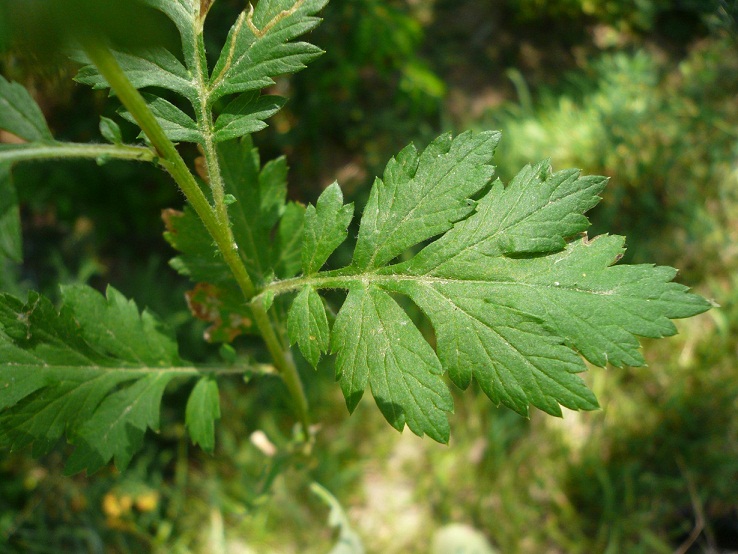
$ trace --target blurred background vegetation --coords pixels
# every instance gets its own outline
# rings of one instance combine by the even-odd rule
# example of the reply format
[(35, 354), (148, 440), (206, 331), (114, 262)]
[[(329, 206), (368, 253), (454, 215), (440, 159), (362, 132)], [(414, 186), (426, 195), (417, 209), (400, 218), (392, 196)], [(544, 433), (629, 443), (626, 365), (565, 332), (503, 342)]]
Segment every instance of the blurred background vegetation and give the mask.
[[(738, 552), (738, 144), (738, 46), (735, 2), (722, 0), (334, 0), (324, 11), (325, 22), (308, 38), (327, 52), (300, 75), (279, 80), (274, 89), (291, 100), (256, 141), (266, 159), (285, 152), (291, 165), (291, 196), (308, 203), (336, 178), (349, 198), (361, 205), (388, 158), (411, 140), (422, 146), (441, 131), (496, 128), (504, 132), (496, 163), (506, 181), (524, 164), (551, 156), (555, 168), (575, 167), (612, 177), (601, 205), (591, 212), (592, 234), (610, 232), (628, 236), (628, 262), (655, 262), (681, 268), (680, 280), (720, 304), (720, 308), (679, 324), (680, 336), (644, 344), (649, 368), (593, 369), (586, 378), (601, 400), (602, 412), (566, 414), (562, 421), (535, 412), (529, 421), (493, 405), (475, 389), (457, 395), (450, 447), (391, 431), (368, 398), (349, 419), (328, 361), (318, 372), (303, 368), (318, 432), (314, 458), (289, 451), (292, 421), (277, 379), (224, 382), (215, 456), (189, 446), (181, 424), (182, 401), (176, 390), (166, 398), (161, 435), (149, 435), (146, 447), (123, 476), (111, 468), (92, 476), (62, 476), (66, 446), (37, 461), (28, 452), (2, 453), (0, 460), (0, 552), (153, 552), (320, 553), (329, 551), (333, 533), (326, 523), (328, 509), (307, 489), (311, 481), (321, 482), (339, 498), (370, 553), (431, 553), (433, 534), (451, 523), (474, 527), (501, 553)], [(161, 238), (160, 210), (183, 202), (165, 175), (150, 167), (112, 162), (101, 164), (64, 162), (18, 166), (13, 173), (23, 209), (24, 265), (0, 267), (0, 289), (20, 294), (34, 288), (56, 298), (59, 283), (112, 284), (177, 328), (184, 356), (194, 360), (218, 359), (218, 347), (202, 342), (203, 326), (189, 318), (183, 295), (189, 286), (166, 265), (172, 253)], [(114, 118), (115, 100), (71, 82), (75, 66), (11, 51), (1, 57), (2, 74), (27, 86), (39, 101), (58, 139), (100, 142), (97, 114)], [(217, 52), (243, 1), (217, 0), (209, 16), (211, 52)], [(261, 358), (257, 342), (235, 344), (238, 352)], [(121, 122), (129, 140), (137, 131)]]

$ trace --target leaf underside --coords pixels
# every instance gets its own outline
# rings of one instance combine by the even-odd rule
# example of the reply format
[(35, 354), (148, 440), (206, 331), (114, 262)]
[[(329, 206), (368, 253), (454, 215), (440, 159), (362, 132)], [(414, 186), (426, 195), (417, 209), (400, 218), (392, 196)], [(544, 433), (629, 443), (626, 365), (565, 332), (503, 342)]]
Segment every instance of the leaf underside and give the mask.
[[(0, 295), (0, 446), (15, 449), (32, 444), (34, 456), (44, 454), (64, 436), (76, 447), (67, 463), (66, 470), (70, 473), (86, 470), (92, 473), (114, 458), (117, 468), (124, 469), (140, 446), (146, 429), (158, 430), (161, 399), (166, 387), (174, 378), (198, 376), (196, 372), (179, 358), (173, 335), (149, 312), (140, 313), (134, 303), (127, 300), (113, 288), (109, 288), (106, 298), (87, 286), (63, 287), (63, 304), (58, 312), (45, 297), (32, 292), (25, 303), (9, 295)], [(196, 430), (192, 437), (205, 446), (212, 444), (211, 431), (206, 420), (215, 416), (211, 401), (210, 415), (188, 417), (188, 426)]]
[[(508, 185), (493, 180), (492, 157), (499, 133), (464, 133), (454, 138), (444, 134), (420, 153), (411, 145), (390, 161), (382, 179), (376, 180), (361, 220), (352, 265), (307, 279), (289, 314), (295, 324), (290, 337), (312, 364), (328, 349), (322, 322), (326, 314), (314, 288), (345, 288), (349, 292), (330, 332), (330, 351), (336, 354), (336, 374), (351, 412), (368, 386), (387, 421), (401, 431), (405, 424), (415, 433), (448, 442), (447, 414), (454, 408), (441, 376), (445, 370), (455, 385), (465, 390), (474, 379), (491, 400), (527, 416), (530, 405), (560, 417), (562, 406), (575, 410), (596, 410), (598, 402), (578, 374), (586, 370), (585, 359), (595, 365), (644, 365), (637, 337), (664, 337), (677, 332), (670, 319), (689, 317), (707, 310), (711, 304), (673, 281), (677, 270), (649, 265), (615, 265), (625, 250), (623, 237), (604, 235), (590, 240), (585, 233), (589, 223), (584, 213), (596, 205), (607, 179), (581, 175), (575, 170), (553, 172), (548, 161), (525, 167)], [(338, 206), (334, 190), (326, 190), (315, 208), (307, 208), (306, 228), (331, 228), (342, 240), (347, 223), (337, 223)], [(435, 333), (435, 351), (395, 298), (396, 294), (407, 296), (429, 320)], [(317, 271), (311, 256), (303, 256), (303, 272), (307, 277)], [(397, 262), (398, 256), (431, 238), (413, 257)], [(321, 260), (341, 243), (335, 241), (321, 251)]]

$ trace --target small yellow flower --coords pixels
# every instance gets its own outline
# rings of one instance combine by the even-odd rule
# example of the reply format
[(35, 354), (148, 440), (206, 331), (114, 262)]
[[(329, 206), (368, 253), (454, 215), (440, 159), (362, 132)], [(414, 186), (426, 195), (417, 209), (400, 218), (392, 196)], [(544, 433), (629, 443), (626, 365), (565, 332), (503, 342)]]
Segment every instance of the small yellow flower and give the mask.
[(159, 496), (157, 492), (152, 490), (142, 494), (138, 495), (135, 500), (135, 505), (137, 509), (141, 512), (149, 512), (155, 510), (158, 505)]
[(104, 496), (102, 504), (103, 512), (110, 518), (118, 518), (122, 515), (130, 511), (133, 501), (129, 495), (118, 496), (111, 492), (109, 492)]

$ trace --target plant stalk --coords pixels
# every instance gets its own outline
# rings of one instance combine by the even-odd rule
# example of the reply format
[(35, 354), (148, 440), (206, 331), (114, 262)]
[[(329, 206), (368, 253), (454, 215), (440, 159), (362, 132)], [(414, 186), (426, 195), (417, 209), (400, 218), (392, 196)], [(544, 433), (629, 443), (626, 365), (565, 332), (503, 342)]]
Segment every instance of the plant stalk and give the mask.
[[(129, 80), (105, 43), (93, 37), (87, 37), (82, 44), (86, 54), (115, 92), (151, 142), (160, 156), (160, 163), (172, 176), (204, 224), (232, 272), (246, 300), (251, 301), (257, 291), (239, 255), (233, 238), (222, 193), (223, 185), (214, 144), (209, 144), (210, 148), (206, 148), (206, 160), (211, 178), (217, 178), (221, 194), (215, 207), (210, 204), (173, 143), (167, 136), (139, 92)], [(261, 302), (251, 302), (251, 306), (255, 321), (278, 370), (289, 392), (293, 406), (303, 431), (304, 440), (308, 442), (310, 437), (308, 404), (298, 372), (290, 351), (279, 338)], [(210, 109), (206, 107), (202, 115), (211, 120)]]
[(92, 159), (107, 158), (134, 161), (153, 162), (156, 158), (155, 153), (150, 149), (142, 146), (75, 143), (54, 142), (47, 144), (30, 143), (18, 144), (0, 148), (0, 163), (22, 161), (37, 161), (53, 159), (78, 159), (85, 158)]
[(310, 442), (310, 431), (309, 408), (303, 385), (290, 350), (283, 346), (277, 335), (266, 311), (260, 301), (255, 301), (250, 304), (254, 318), (270, 353), (286, 387), (293, 401), (293, 407), (302, 428), (304, 442)]
[(232, 272), (245, 297), (249, 300), (256, 292), (252, 281), (237, 251), (237, 247), (232, 239), (228, 222), (220, 220), (173, 143), (167, 136), (139, 92), (130, 82), (107, 46), (99, 39), (88, 37), (82, 42), (85, 53), (118, 96), (122, 103), (128, 110), (149, 139), (159, 155), (161, 164), (172, 176), (196, 212), (215, 241), (218, 248)]
[[(278, 335), (274, 324), (270, 319), (261, 301), (250, 304), (255, 321), (293, 402), (293, 407), (302, 428), (304, 441), (308, 442), (310, 438), (309, 410), (306, 395), (289, 347)], [(195, 48), (197, 69), (197, 76), (201, 90), (198, 123), (204, 139), (203, 151), (216, 214), (218, 216), (227, 218), (227, 206), (225, 202), (225, 187), (217, 154), (212, 123), (212, 110), (208, 96), (206, 52), (202, 35), (200, 34)]]
[[(228, 217), (227, 206), (225, 202), (225, 188), (221, 173), (214, 137), (212, 109), (208, 95), (208, 79), (206, 54), (203, 35), (199, 33), (195, 50), (196, 73), (200, 91), (198, 98), (199, 102), (197, 119), (203, 138), (203, 151), (206, 164), (210, 188), (212, 194), (215, 213), (219, 219), (227, 221)], [(231, 232), (230, 225), (228, 231)]]

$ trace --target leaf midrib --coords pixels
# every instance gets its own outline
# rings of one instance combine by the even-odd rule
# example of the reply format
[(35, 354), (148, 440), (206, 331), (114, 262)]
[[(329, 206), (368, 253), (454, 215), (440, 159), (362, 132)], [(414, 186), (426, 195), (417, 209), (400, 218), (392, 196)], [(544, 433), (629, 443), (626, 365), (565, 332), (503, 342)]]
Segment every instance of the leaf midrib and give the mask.
[(406, 281), (428, 286), (437, 285), (449, 285), (458, 284), (486, 286), (491, 284), (525, 286), (532, 288), (546, 288), (606, 296), (613, 296), (618, 292), (612, 289), (606, 290), (598, 290), (583, 288), (571, 285), (553, 283), (549, 284), (510, 279), (509, 277), (501, 278), (490, 277), (485, 279), (440, 277), (431, 275), (416, 275), (376, 272), (352, 273), (342, 275), (337, 272), (325, 272), (312, 276), (304, 276), (273, 282), (264, 288), (261, 294), (272, 293), (279, 295), (295, 291), (305, 286), (310, 286), (317, 289), (351, 289), (370, 285), (379, 286), (395, 284), (399, 282)]

